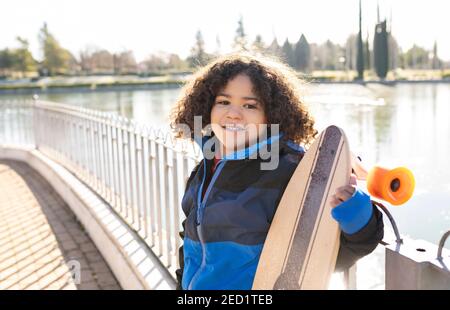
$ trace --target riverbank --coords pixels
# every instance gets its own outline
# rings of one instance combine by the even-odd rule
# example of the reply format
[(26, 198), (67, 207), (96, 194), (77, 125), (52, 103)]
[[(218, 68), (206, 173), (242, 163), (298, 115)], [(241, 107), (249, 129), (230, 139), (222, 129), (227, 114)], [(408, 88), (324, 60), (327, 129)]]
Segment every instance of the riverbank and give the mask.
[(184, 83), (179, 81), (167, 81), (169, 82), (151, 83), (125, 83), (103, 84), (87, 84), (65, 85), (34, 86), (16, 87), (4, 87), (0, 86), (0, 94), (30, 94), (53, 93), (87, 92), (117, 91), (149, 90), (169, 89), (181, 87)]
[[(33, 82), (24, 80), (12, 81), (0, 83), (0, 94), (31, 94), (54, 93), (87, 92), (118, 91), (148, 90), (169, 89), (178, 88), (182, 87), (191, 76), (189, 75), (180, 75), (176, 76), (164, 76), (158, 77), (142, 78), (131, 76), (124, 76), (116, 77), (112, 76), (100, 77), (93, 76), (89, 77), (60, 77), (44, 78)], [(414, 79), (410, 80), (404, 79), (374, 80), (372, 79), (363, 81), (351, 80), (339, 80), (325, 79), (314, 77), (304, 78), (308, 83), (333, 84), (358, 84), (362, 85), (371, 84), (379, 84), (391, 86), (402, 83), (450, 83), (450, 78), (438, 79)]]
[(185, 76), (166, 75), (168, 76), (163, 76), (142, 78), (134, 76), (92, 76), (70, 77), (48, 77), (40, 79), (36, 81), (26, 80), (7, 81), (0, 83), (0, 94), (26, 94), (79, 92), (108, 91), (117, 91), (158, 89), (177, 88), (183, 85), (186, 80)]

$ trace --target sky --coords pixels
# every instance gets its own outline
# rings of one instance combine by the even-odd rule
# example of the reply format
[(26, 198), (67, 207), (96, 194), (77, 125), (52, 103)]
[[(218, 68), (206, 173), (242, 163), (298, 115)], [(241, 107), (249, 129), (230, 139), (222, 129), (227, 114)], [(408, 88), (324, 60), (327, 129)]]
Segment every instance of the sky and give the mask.
[[(76, 55), (88, 46), (107, 49), (112, 52), (117, 52), (132, 49), (138, 62), (150, 54), (161, 51), (179, 54), (182, 58), (188, 56), (198, 30), (202, 31), (207, 52), (217, 51), (217, 36), (220, 40), (220, 52), (229, 52), (239, 18), (243, 16), (244, 28), (251, 42), (259, 33), (267, 44), (276, 37), (280, 45), (287, 39), (295, 43), (303, 32), (310, 43), (322, 43), (328, 39), (336, 43), (344, 44), (349, 35), (358, 31), (358, 0), (179, 0), (0, 0), (0, 49), (7, 47), (18, 47), (15, 37), (20, 36), (29, 40), (32, 53), (38, 59), (42, 58), (37, 37), (40, 28), (46, 21), (50, 31), (62, 45)], [(415, 43), (431, 50), (436, 39), (438, 43), (438, 54), (441, 59), (450, 60), (450, 19), (448, 15), (450, 8), (450, 0), (379, 0), (381, 18), (385, 17), (389, 20), (392, 11), (392, 32), (403, 50), (407, 50)], [(377, 18), (377, 0), (362, 0), (363, 10), (363, 33), (365, 37), (368, 30), (371, 43), (375, 24)]]

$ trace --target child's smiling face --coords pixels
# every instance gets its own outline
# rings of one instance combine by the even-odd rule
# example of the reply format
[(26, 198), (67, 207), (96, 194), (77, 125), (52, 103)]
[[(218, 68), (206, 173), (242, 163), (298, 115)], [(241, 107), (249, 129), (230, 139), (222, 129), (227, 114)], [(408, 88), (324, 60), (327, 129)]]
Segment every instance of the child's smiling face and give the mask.
[(253, 85), (249, 77), (243, 73), (230, 80), (222, 90), (216, 96), (214, 105), (211, 112), (211, 123), (212, 129), (222, 146), (222, 150), (224, 154), (228, 154), (252, 144), (256, 142), (258, 135), (266, 127), (258, 125), (266, 124), (267, 120), (262, 103), (253, 92)]

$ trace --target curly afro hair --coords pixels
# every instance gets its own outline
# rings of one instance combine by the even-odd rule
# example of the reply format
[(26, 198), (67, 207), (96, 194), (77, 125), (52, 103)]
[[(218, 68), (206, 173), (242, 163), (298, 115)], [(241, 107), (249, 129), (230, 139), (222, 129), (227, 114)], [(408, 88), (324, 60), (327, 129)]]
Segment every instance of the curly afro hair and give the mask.
[[(262, 104), (269, 124), (279, 124), (280, 132), (284, 133), (283, 139), (288, 139), (300, 144), (310, 144), (317, 133), (314, 127), (314, 120), (301, 100), (299, 88), (302, 82), (290, 68), (276, 59), (244, 53), (237, 53), (220, 57), (196, 72), (193, 78), (185, 85), (177, 102), (171, 113), (171, 129), (176, 129), (178, 125), (184, 124), (189, 127), (191, 134), (189, 138), (193, 139), (194, 121), (194, 116), (202, 116), (202, 129), (211, 122), (210, 115), (216, 96), (226, 85), (228, 81), (241, 74), (248, 75), (253, 85), (253, 90)], [(183, 137), (183, 133), (177, 132), (177, 137)]]

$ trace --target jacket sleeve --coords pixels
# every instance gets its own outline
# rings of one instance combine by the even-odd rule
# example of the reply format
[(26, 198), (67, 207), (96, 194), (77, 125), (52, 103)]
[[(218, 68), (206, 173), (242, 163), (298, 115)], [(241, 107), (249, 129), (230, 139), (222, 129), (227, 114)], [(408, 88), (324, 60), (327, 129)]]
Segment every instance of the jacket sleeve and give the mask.
[[(179, 248), (178, 252), (179, 256), (178, 254), (179, 264), (180, 268), (175, 271), (176, 275), (177, 285), (176, 290), (182, 290), (182, 280), (184, 265), (184, 254), (183, 245)], [(184, 237), (184, 233), (186, 218), (182, 223), (183, 231), (180, 232), (179, 235), (183, 241)]]
[(383, 238), (384, 234), (383, 214), (372, 203), (373, 211), (372, 216), (367, 224), (359, 231), (353, 234), (347, 234), (341, 230), (340, 241), (340, 246), (336, 264), (335, 271), (342, 271), (352, 266), (356, 261), (372, 252)]
[[(178, 250), (178, 254), (179, 264), (180, 268), (175, 271), (176, 275), (177, 285), (176, 289), (178, 290), (182, 290), (182, 278), (184, 267), (184, 248), (182, 244)], [(185, 185), (186, 192), (191, 182), (198, 170), (200, 166), (200, 162), (193, 170), (190, 175), (186, 182), (186, 187)], [(178, 233), (180, 237), (183, 241), (184, 240), (185, 230), (186, 218), (182, 223), (182, 231)]]

